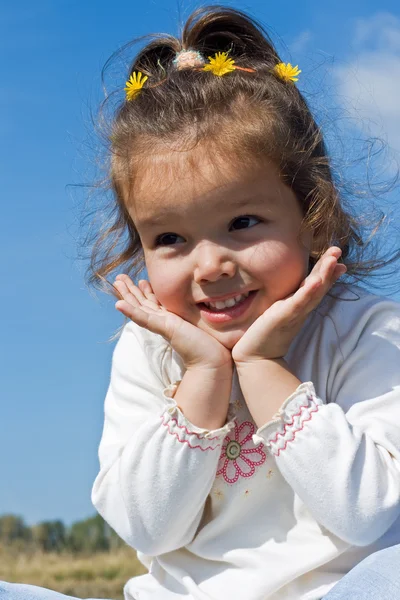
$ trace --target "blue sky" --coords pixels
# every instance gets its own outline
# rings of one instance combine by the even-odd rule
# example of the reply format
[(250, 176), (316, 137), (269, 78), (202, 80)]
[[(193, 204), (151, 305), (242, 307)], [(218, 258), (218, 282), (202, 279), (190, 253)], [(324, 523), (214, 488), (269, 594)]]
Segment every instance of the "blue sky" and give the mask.
[[(103, 402), (108, 383), (113, 345), (106, 340), (122, 322), (112, 300), (105, 296), (90, 294), (83, 282), (84, 263), (77, 259), (80, 210), (85, 200), (86, 191), (73, 185), (89, 182), (96, 173), (93, 162), (96, 154), (96, 140), (91, 132), (90, 110), (95, 111), (101, 98), (100, 70), (110, 54), (129, 39), (152, 32), (178, 33), (178, 21), (184, 19), (199, 3), (174, 0), (128, 1), (20, 1), (16, 4), (0, 2), (2, 73), (0, 84), (1, 232), (1, 397), (0, 476), (3, 483), (0, 498), (0, 514), (10, 512), (22, 515), (30, 525), (41, 520), (61, 518), (66, 524), (94, 513), (89, 494), (98, 469), (97, 450), (103, 423)], [(299, 84), (331, 134), (337, 127), (347, 144), (341, 158), (356, 155), (361, 135), (378, 135), (387, 140), (394, 157), (400, 150), (400, 10), (397, 0), (377, 3), (369, 0), (331, 3), (288, 1), (284, 4), (255, 1), (225, 3), (249, 12), (268, 27), (283, 57), (304, 69)], [(383, 206), (399, 224), (398, 189)], [(114, 74), (113, 84), (123, 87), (126, 73)], [(386, 243), (394, 241), (395, 229), (387, 229)], [(393, 279), (400, 287), (400, 274)]]

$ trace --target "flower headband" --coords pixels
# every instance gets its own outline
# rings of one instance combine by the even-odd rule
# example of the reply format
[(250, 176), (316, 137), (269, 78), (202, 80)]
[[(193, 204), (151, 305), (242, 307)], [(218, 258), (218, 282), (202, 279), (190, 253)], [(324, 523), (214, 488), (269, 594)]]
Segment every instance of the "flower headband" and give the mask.
[[(206, 65), (204, 59), (199, 52), (191, 50), (183, 50), (176, 55), (173, 62), (177, 69), (180, 70), (191, 68), (200, 71), (210, 71), (217, 76), (222, 76), (235, 70), (240, 70), (250, 72), (256, 72), (254, 69), (237, 66), (232, 58), (228, 58), (228, 52), (217, 52), (214, 57), (208, 56), (209, 61)], [(140, 71), (135, 71), (126, 83), (125, 91), (127, 100), (130, 101), (137, 97), (148, 77), (143, 75)], [(298, 81), (298, 76), (301, 72), (296, 64), (295, 68), (289, 63), (285, 63), (281, 62), (274, 66), (273, 72), (277, 77), (286, 82), (294, 82)]]

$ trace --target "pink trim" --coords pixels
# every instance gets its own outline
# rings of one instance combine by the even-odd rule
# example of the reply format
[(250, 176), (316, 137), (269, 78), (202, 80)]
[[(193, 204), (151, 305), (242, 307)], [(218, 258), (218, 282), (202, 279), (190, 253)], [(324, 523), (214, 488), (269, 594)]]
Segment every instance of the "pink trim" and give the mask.
[(301, 424), (300, 428), (292, 430), (293, 438), (285, 440), (284, 446), (276, 451), (273, 450), (273, 453), (277, 456), (279, 456), (281, 451), (286, 449), (288, 442), (292, 442), (295, 438), (296, 433), (302, 430), (305, 422), (310, 421), (313, 413), (317, 412), (319, 409), (319, 405), (315, 403), (314, 399), (310, 397), (307, 397), (310, 402), (314, 404), (314, 409), (312, 409), (312, 406), (301, 406), (298, 413), (292, 416), (292, 420), (291, 423), (285, 423), (284, 428), (284, 433), (277, 432), (275, 438), (269, 442), (269, 445), (277, 443), (279, 437), (283, 437), (287, 432), (288, 428), (294, 424), (294, 418), (299, 416), (300, 417), (303, 410), (308, 409), (310, 413), (309, 418), (304, 418)]
[(243, 428), (247, 426), (247, 427), (251, 428), (250, 429), (248, 433), (241, 442), (240, 442), (242, 446), (246, 443), (252, 439), (252, 436), (254, 432), (254, 426), (251, 422), (247, 421), (241, 424), (238, 430), (238, 438), (241, 433)]
[[(221, 444), (217, 444), (215, 447), (209, 446), (205, 447), (205, 448), (200, 445), (191, 445), (187, 439), (180, 439), (176, 431), (171, 431), (169, 425), (169, 421), (176, 421), (176, 419), (171, 419), (167, 422), (164, 421), (164, 415), (161, 415), (162, 423), (168, 430), (170, 434), (175, 436), (180, 443), (185, 443), (192, 449), (199, 449), (203, 452), (209, 450), (215, 450), (219, 448)], [(187, 428), (177, 425), (185, 430), (190, 435), (199, 435), (192, 433), (188, 432)], [(210, 438), (213, 439), (218, 439), (216, 438)]]
[[(193, 435), (197, 437), (199, 439), (204, 439), (204, 435), (202, 435), (196, 432), (193, 432), (189, 431), (185, 425), (180, 425), (176, 417), (170, 417), (170, 421), (174, 421), (176, 424), (180, 429), (184, 429), (187, 435)], [(220, 438), (217, 436), (210, 438), (206, 438), (211, 441)]]

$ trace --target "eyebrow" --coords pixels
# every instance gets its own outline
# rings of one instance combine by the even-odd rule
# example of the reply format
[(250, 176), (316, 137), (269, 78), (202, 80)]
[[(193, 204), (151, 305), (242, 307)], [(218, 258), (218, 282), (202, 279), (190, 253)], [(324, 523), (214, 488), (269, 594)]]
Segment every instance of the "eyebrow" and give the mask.
[[(229, 201), (224, 205), (226, 209), (244, 208), (253, 206), (256, 207), (263, 203), (263, 208), (271, 208), (275, 207), (277, 203), (276, 198), (272, 197), (267, 197), (258, 194), (247, 198), (241, 198), (237, 197)], [(145, 228), (161, 225), (166, 219), (179, 218), (171, 209), (160, 207), (159, 211), (154, 215), (137, 220), (135, 225)]]

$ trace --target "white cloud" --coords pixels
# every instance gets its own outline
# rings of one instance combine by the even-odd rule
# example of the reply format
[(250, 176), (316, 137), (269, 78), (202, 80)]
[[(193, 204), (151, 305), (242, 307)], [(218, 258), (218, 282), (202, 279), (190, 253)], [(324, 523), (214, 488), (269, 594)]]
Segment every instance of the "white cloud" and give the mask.
[(343, 104), (361, 128), (371, 135), (375, 135), (387, 140), (393, 150), (400, 153), (400, 19), (388, 13), (379, 13), (367, 19), (360, 19), (356, 22), (353, 42), (354, 46), (354, 53), (347, 64), (335, 68), (334, 72)]
[(372, 44), (378, 48), (381, 47), (395, 51), (400, 51), (400, 19), (389, 13), (378, 13), (368, 19), (357, 19), (356, 24), (354, 42), (354, 46), (361, 46), (366, 43)]

